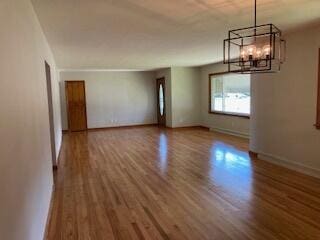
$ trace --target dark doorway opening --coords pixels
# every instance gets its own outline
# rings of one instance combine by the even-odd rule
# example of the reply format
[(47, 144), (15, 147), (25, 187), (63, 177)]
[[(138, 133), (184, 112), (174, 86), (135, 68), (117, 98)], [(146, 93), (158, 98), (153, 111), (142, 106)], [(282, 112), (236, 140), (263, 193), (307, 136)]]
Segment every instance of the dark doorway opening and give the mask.
[(56, 162), (56, 154), (55, 139), (54, 122), (53, 105), (52, 94), (51, 73), (50, 66), (45, 60), (46, 83), (47, 87), (47, 89), (48, 107), (49, 115), (50, 135), (51, 151), (52, 159), (52, 163), (54, 168), (56, 168), (57, 167)]

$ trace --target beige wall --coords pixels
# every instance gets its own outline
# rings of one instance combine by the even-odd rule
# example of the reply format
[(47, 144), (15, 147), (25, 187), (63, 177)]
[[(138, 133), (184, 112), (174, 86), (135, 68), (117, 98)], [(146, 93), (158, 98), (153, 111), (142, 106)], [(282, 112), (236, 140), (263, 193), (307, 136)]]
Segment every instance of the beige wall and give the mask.
[(200, 71), (199, 68), (193, 67), (173, 67), (169, 68), (163, 69), (156, 72), (156, 78), (165, 77), (166, 81), (165, 91), (166, 97), (166, 125), (173, 128), (180, 127), (193, 126), (200, 125), (201, 119), (199, 106), (200, 100), (199, 75)]
[(61, 140), (61, 131), (58, 89), (55, 72), (55, 63), (49, 47), (43, 34), (31, 4), (28, 0), (0, 0), (0, 27), (1, 31), (0, 38), (1, 53), (0, 58), (0, 77), (1, 81), (0, 96), (1, 105), (0, 132), (1, 139), (0, 150), (0, 187), (1, 191), (0, 198), (0, 239), (9, 240), (39, 240), (43, 238), (53, 183), (48, 111), (46, 86), (45, 67), (44, 63), (45, 59), (51, 66), (54, 108), (57, 154), (59, 149)]
[(250, 119), (231, 116), (226, 116), (210, 114), (208, 112), (208, 95), (209, 91), (208, 86), (208, 77), (209, 73), (221, 72), (226, 71), (226, 66), (223, 64), (217, 63), (219, 64), (212, 64), (199, 67), (173, 67), (161, 70), (156, 72), (156, 78), (165, 77), (166, 79), (166, 104), (167, 126), (172, 127), (194, 126), (199, 125), (208, 127), (212, 129), (242, 136), (249, 137), (249, 127)]
[(200, 78), (199, 80), (200, 69), (196, 67), (171, 67), (171, 89), (172, 119), (172, 127), (178, 127), (195, 126), (200, 125), (201, 120), (200, 111), (199, 104), (200, 106)]
[(223, 72), (227, 71), (227, 65), (220, 63), (212, 64), (203, 66), (200, 68), (200, 72), (201, 90), (200, 88), (201, 96), (201, 111), (202, 125), (210, 128), (216, 130), (233, 134), (240, 135), (245, 137), (249, 137), (250, 120), (245, 118), (238, 117), (213, 114), (208, 114), (209, 104), (209, 79), (208, 74), (213, 73)]
[(208, 74), (217, 71), (221, 71), (221, 64), (215, 64), (202, 67), (173, 67), (152, 72), (95, 72), (89, 71), (71, 72), (69, 71), (60, 73), (61, 102), (63, 129), (67, 129), (67, 119), (65, 99), (64, 84), (64, 80), (86, 80), (86, 84), (88, 127), (93, 128), (124, 125), (131, 125), (157, 122), (155, 78), (165, 77), (166, 81), (165, 91), (166, 97), (166, 123), (168, 127), (180, 127), (202, 125), (215, 129), (248, 136), (249, 134), (249, 119), (208, 114)]
[(276, 74), (268, 74), (254, 75), (252, 81), (252, 110), (251, 139), (250, 146), (251, 150), (261, 153), (261, 157), (298, 170), (320, 175), (320, 131), (315, 129), (316, 109), (317, 79), (318, 49), (320, 46), (320, 26), (318, 27), (309, 29), (289, 34), (285, 37), (287, 41), (287, 60), (283, 66), (281, 72)]
[(82, 71), (78, 72), (60, 72), (61, 101), (63, 129), (67, 129), (67, 119), (64, 80), (85, 80), (88, 128), (97, 128), (128, 125), (152, 124), (157, 122), (156, 105), (156, 85), (154, 72), (119, 72), (97, 71)]

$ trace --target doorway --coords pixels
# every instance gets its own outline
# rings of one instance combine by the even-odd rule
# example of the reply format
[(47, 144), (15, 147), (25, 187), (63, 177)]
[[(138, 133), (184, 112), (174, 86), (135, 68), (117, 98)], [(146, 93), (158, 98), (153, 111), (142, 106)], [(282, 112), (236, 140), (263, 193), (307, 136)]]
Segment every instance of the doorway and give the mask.
[(46, 80), (47, 92), (49, 117), (50, 135), (51, 153), (52, 157), (52, 161), (53, 167), (56, 167), (56, 153), (55, 140), (54, 121), (53, 107), (52, 94), (51, 75), (51, 71), (50, 66), (45, 60), (45, 66)]
[(156, 79), (157, 95), (157, 112), (158, 122), (159, 126), (166, 126), (166, 109), (165, 105), (166, 105), (165, 95), (165, 79), (164, 77), (162, 78)]
[(85, 85), (85, 81), (66, 81), (66, 86), (65, 84), (66, 90), (66, 100), (67, 104), (68, 122), (68, 127), (69, 131), (82, 131), (87, 130), (87, 121), (86, 106)]

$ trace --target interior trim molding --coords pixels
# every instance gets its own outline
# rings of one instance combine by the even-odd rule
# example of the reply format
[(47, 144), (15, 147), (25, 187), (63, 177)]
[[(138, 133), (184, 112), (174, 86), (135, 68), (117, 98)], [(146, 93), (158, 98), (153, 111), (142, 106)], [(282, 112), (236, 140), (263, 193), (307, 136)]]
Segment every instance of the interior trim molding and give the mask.
[(248, 153), (251, 158), (256, 158), (254, 159), (258, 158), (258, 153), (250, 150), (249, 149)]
[(190, 126), (178, 126), (176, 127), (166, 126), (166, 128), (179, 130), (182, 129), (180, 130), (184, 129), (197, 128), (207, 130), (208, 130), (209, 132), (210, 128), (200, 125), (192, 125)]
[(158, 126), (158, 123), (149, 123), (147, 124), (137, 124), (127, 125), (111, 126), (106, 127), (92, 128), (90, 128), (86, 129), (89, 131), (93, 131), (104, 130), (118, 128), (128, 128), (141, 127), (154, 126)]
[(144, 69), (74, 69), (70, 68), (72, 69), (60, 69), (57, 71), (62, 72), (138, 72), (153, 71), (160, 70), (156, 68)]
[(320, 178), (320, 169), (318, 169), (303, 165), (303, 164), (291, 162), (287, 159), (277, 156), (270, 154), (264, 153), (260, 152), (262, 153), (258, 153), (258, 159), (260, 159), (277, 165), (296, 171), (313, 177)]
[[(148, 124), (137, 124), (131, 125), (113, 126), (104, 127), (94, 128), (89, 128), (86, 130), (90, 131), (94, 131), (105, 130), (117, 128), (126, 128), (143, 127), (154, 126), (158, 126), (158, 123), (150, 123)], [(166, 126), (166, 128), (171, 129), (183, 129), (194, 128), (198, 128), (210, 131), (210, 128), (205, 126), (199, 125), (193, 125), (191, 126), (186, 126), (176, 127)], [(67, 130), (63, 130), (63, 133), (66, 134), (70, 131)]]
[[(62, 146), (63, 136), (61, 136), (60, 143), (60, 144), (57, 157), (56, 162), (55, 166), (54, 164), (53, 166), (53, 170), (57, 170), (58, 168), (60, 158)], [(69, 131), (65, 131), (65, 133), (63, 129), (62, 131), (62, 135), (68, 132)]]
[[(125, 125), (109, 126), (103, 127), (99, 127), (87, 128), (85, 131), (87, 130), (88, 131), (103, 130), (115, 128), (126, 128), (137, 127), (152, 126), (156, 126), (159, 124), (157, 123), (149, 123), (145, 124), (139, 124)], [(69, 132), (69, 130), (68, 129), (64, 129), (63, 131), (62, 129), (63, 134), (68, 134)]]
[(53, 183), (51, 191), (51, 196), (49, 206), (48, 212), (46, 220), (45, 229), (43, 237), (43, 240), (46, 240), (48, 236), (48, 234), (49, 226), (53, 210), (53, 204), (54, 196), (55, 186)]
[(250, 139), (250, 135), (246, 133), (241, 132), (228, 129), (220, 128), (209, 128), (211, 132), (212, 131), (213, 131), (226, 134), (235, 136), (243, 138)]
[(250, 119), (250, 115), (239, 114), (233, 113), (224, 112), (214, 111), (211, 110), (207, 113), (212, 114), (221, 115), (233, 117), (237, 117), (241, 118)]
[(318, 65), (318, 81), (317, 98), (317, 107), (316, 122), (315, 127), (318, 129), (320, 129), (320, 48), (319, 48)]

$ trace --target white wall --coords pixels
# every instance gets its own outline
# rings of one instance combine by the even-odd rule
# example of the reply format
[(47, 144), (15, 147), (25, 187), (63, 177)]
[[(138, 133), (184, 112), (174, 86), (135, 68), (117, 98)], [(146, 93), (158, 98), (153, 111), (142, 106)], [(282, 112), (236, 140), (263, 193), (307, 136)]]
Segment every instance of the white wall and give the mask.
[(176, 127), (197, 126), (201, 124), (200, 107), (200, 78), (199, 80), (200, 73), (200, 69), (196, 67), (171, 67), (171, 92), (172, 122), (171, 126)]
[(65, 91), (64, 80), (85, 80), (86, 94), (87, 114), (88, 128), (101, 128), (105, 127), (130, 125), (149, 124), (157, 123), (156, 103), (156, 84), (154, 72), (129, 72), (87, 71), (69, 72), (65, 71), (60, 73), (60, 78), (62, 82), (60, 84), (61, 93), (62, 115), (63, 129), (67, 129), (67, 117), (65, 97)]
[(208, 114), (209, 104), (209, 74), (212, 73), (224, 72), (227, 71), (227, 65), (220, 63), (205, 65), (200, 68), (201, 90), (201, 109), (202, 125), (213, 129), (234, 134), (240, 135), (245, 137), (249, 137), (250, 119), (239, 117), (222, 115), (212, 114)]
[(0, 187), (1, 191), (0, 198), (0, 239), (11, 240), (39, 240), (43, 238), (53, 184), (48, 107), (47, 98), (45, 68), (44, 63), (45, 59), (51, 66), (54, 109), (56, 129), (56, 144), (58, 153), (61, 141), (61, 132), (58, 90), (55, 72), (55, 63), (50, 50), (29, 0), (0, 0), (0, 44), (1, 48), (0, 61), (0, 79), (1, 83), (0, 94), (0, 110), (1, 114), (0, 123)]
[[(47, 61), (49, 65), (50, 63), (51, 73), (51, 77), (52, 85), (51, 83), (52, 89), (52, 97), (53, 109), (54, 121), (55, 137), (56, 157), (58, 159), (54, 159), (53, 162), (54, 165), (58, 165), (58, 160), (62, 142), (62, 125), (61, 112), (60, 93), (60, 89), (59, 84), (60, 78), (59, 73), (56, 67), (53, 56), (51, 55), (50, 59), (52, 60)], [(50, 51), (48, 44), (47, 46)]]
[(276, 74), (262, 74), (254, 75), (252, 81), (252, 115), (250, 136), (251, 134), (250, 150), (261, 153), (260, 157), (285, 165), (307, 173), (320, 176), (320, 131), (315, 129), (316, 109), (318, 49), (320, 46), (320, 26), (289, 34), (285, 37), (287, 41), (287, 60), (283, 66), (281, 72)]

